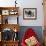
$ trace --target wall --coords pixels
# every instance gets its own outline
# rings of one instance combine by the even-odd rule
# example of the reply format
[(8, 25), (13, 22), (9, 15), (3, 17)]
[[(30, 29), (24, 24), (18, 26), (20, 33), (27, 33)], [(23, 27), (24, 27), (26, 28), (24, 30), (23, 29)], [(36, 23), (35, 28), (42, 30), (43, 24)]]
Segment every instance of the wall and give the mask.
[[(21, 26), (43, 26), (43, 11), (42, 0), (23, 0), (25, 1), (22, 0), (18, 2), (20, 2), (20, 8), (19, 12), (20, 10), (20, 15), (19, 22)], [(37, 20), (23, 20), (23, 8), (37, 8)]]
[(22, 37), (23, 39), (24, 34), (27, 30), (28, 28), (32, 28), (37, 35), (38, 38), (41, 43), (43, 43), (43, 31), (41, 26), (22, 26), (20, 27), (19, 38), (21, 43)]
[[(20, 24), (20, 26), (35, 26), (30, 28), (31, 28), (37, 29), (35, 30), (41, 42), (44, 40), (40, 38), (43, 38), (43, 30), (42, 30), (42, 26), (44, 26), (43, 20), (44, 20), (44, 15), (43, 15), (43, 6), (42, 5), (43, 0), (21, 0), (21, 1), (20, 0), (17, 0), (17, 2), (18, 3), (17, 6), (19, 6), (19, 14), (20, 16), (19, 16), (19, 24)], [(37, 19), (36, 20), (25, 20), (23, 19), (23, 8), (37, 8)], [(5, 7), (15, 6), (15, 3), (14, 3), (15, 0), (13, 1), (13, 0), (10, 0), (8, 1), (8, 0), (0, 0), (0, 6), (3, 7), (5, 6)], [(27, 28), (27, 27), (21, 27), (21, 29), (20, 29), (20, 34), (21, 32), (26, 31), (23, 28)], [(10, 23), (12, 17), (9, 17), (9, 23)], [(16, 18), (14, 17), (14, 19), (13, 19), (14, 21), (11, 22), (15, 22), (15, 20), (14, 19)], [(40, 27), (39, 26), (40, 26)], [(21, 36), (21, 35), (20, 35)], [(21, 38), (21, 37), (20, 38)]]
[[(19, 16), (20, 14), (19, 18), (19, 22), (20, 26), (43, 26), (44, 22), (43, 24), (43, 19), (44, 15), (43, 17), (43, 11), (42, 0), (20, 0), (22, 1), (18, 0), (17, 1), (18, 4), (16, 5), (19, 6)], [(35, 20), (24, 20), (23, 17), (23, 8), (37, 8), (37, 19)], [(7, 7), (11, 6), (15, 6), (15, 5), (14, 1), (16, 0), (12, 1), (14, 0), (8, 0), (10, 1), (6, 0), (0, 0), (0, 6), (4, 7), (5, 5), (5, 7), (9, 6)], [(10, 19), (9, 18), (9, 20), (10, 20)]]

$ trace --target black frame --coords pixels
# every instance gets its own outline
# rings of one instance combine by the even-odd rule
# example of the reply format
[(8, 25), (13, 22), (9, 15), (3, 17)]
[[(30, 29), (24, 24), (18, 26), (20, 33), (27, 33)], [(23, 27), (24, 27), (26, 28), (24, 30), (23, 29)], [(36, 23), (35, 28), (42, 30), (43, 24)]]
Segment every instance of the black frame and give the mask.
[[(3, 19), (2, 20), (2, 24), (9, 24), (8, 20), (8, 16), (5, 16), (6, 19), (5, 20), (3, 15), (2, 17)], [(17, 15), (17, 22), (14, 24), (19, 24), (19, 17)], [(12, 16), (11, 15), (11, 17), (12, 17)], [(15, 15), (15, 17), (16, 17), (16, 16)]]
[[(23, 8), (23, 19), (26, 20), (36, 20), (37, 18), (37, 8)], [(35, 9), (35, 14), (34, 12), (35, 15), (34, 14), (35, 18), (30, 18), (32, 17), (27, 18), (29, 17), (25, 18), (25, 10), (30, 10), (31, 12), (31, 9), (34, 13), (33, 9), (34, 11)]]

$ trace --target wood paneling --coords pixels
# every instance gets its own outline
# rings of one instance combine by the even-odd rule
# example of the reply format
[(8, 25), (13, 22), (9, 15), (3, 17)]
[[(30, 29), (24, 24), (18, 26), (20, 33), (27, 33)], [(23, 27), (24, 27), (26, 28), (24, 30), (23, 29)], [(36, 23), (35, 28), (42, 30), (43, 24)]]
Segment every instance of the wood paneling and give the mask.
[(3, 43), (3, 46), (18, 46), (18, 41), (13, 42), (15, 41), (6, 41), (1, 43)]
[(45, 46), (46, 46), (46, 0), (43, 0), (43, 5), (44, 3), (43, 7), (44, 5), (44, 42)]
[(44, 12), (44, 27), (46, 27), (46, 0), (43, 0)]
[(14, 32), (15, 28), (18, 32), (20, 28), (18, 24), (14, 25), (16, 24), (0, 24), (0, 30), (3, 31), (3, 29), (8, 28), (12, 29)]

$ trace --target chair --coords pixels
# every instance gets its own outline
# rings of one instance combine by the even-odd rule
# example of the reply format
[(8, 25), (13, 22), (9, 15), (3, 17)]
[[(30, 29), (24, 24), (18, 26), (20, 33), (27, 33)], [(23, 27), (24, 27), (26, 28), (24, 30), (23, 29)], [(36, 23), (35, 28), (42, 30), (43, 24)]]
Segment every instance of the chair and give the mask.
[[(21, 46), (27, 46), (28, 45), (28, 46), (33, 46), (33, 45), (31, 45), (31, 42), (29, 42), (31, 40), (30, 38), (34, 39), (32, 37), (33, 36), (34, 38), (36, 38), (37, 44), (34, 45), (34, 46), (41, 46), (41, 45), (38, 39), (37, 39), (37, 35), (32, 28), (28, 28), (26, 31), (23, 38), (22, 38)], [(28, 42), (30, 45), (28, 45)], [(27, 41), (25, 42), (25, 41)], [(27, 39), (28, 39), (28, 40)], [(30, 39), (30, 40), (29, 39)], [(33, 42), (33, 41), (32, 41)], [(32, 44), (33, 44), (33, 43)]]

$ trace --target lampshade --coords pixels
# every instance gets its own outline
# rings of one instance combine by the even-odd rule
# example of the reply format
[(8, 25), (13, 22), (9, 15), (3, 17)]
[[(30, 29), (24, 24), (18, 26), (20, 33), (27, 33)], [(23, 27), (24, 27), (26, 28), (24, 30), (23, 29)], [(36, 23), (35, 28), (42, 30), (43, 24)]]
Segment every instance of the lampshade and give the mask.
[(15, 27), (14, 32), (17, 32), (17, 29)]
[(18, 0), (15, 0), (15, 8), (17, 3), (16, 1)]

